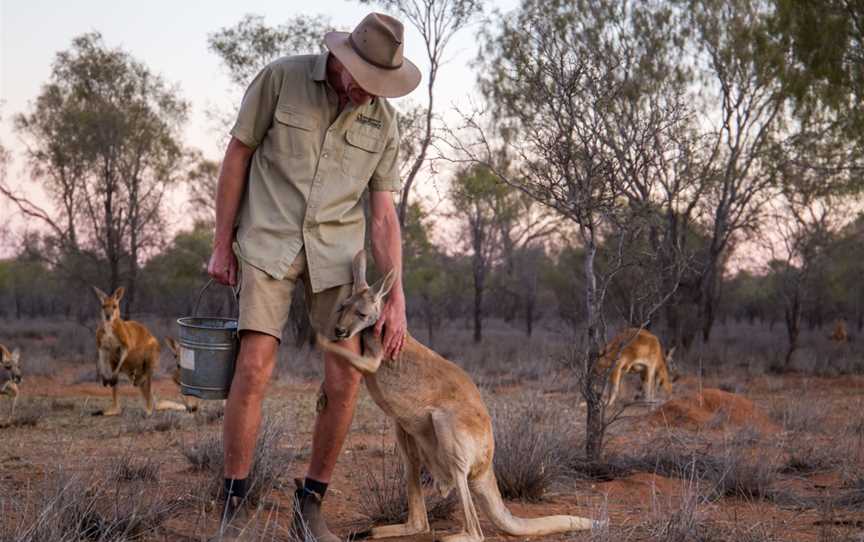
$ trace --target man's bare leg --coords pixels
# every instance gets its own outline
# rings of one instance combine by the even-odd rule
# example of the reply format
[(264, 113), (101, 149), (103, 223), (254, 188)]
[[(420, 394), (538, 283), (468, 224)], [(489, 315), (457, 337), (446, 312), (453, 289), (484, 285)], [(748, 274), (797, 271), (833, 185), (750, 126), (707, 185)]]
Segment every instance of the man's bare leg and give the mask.
[[(326, 484), (330, 482), (338, 458), (351, 424), (362, 378), (362, 374), (336, 355), (331, 353), (324, 353), (325, 370), (324, 391), (326, 398), (326, 406), (318, 414), (315, 422), (310, 463), (307, 473), (307, 477)], [(359, 334), (347, 340), (341, 341), (340, 345), (355, 353), (360, 353), (360, 338)]]
[(273, 336), (258, 332), (246, 331), (241, 335), (241, 344), (230, 391), (225, 408), (223, 428), (224, 464), (224, 474), (226, 479), (244, 479), (249, 475), (262, 414), (261, 409), (266, 389), (274, 369), (278, 342)]

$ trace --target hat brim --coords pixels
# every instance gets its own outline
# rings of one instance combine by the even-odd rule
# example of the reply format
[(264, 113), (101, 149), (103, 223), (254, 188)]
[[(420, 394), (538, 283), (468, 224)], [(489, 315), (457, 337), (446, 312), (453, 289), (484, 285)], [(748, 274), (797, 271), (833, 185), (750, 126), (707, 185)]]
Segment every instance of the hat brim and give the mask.
[(367, 62), (356, 53), (348, 41), (349, 32), (328, 32), (324, 38), (325, 44), (330, 52), (341, 62), (361, 87), (369, 93), (379, 97), (394, 98), (404, 96), (408, 94), (418, 86), (421, 80), (421, 74), (417, 66), (404, 57), (403, 62), (399, 68), (393, 69), (380, 68)]

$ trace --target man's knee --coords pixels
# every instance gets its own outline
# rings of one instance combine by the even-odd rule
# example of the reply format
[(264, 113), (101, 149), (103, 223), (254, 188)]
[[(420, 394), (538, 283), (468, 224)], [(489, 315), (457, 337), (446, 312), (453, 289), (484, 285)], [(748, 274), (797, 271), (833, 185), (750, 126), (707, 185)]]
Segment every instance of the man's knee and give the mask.
[(261, 334), (252, 335), (246, 334), (242, 338), (240, 354), (237, 361), (234, 384), (240, 384), (247, 393), (263, 393), (270, 379), (275, 363), (275, 356), (278, 343), (275, 338)]

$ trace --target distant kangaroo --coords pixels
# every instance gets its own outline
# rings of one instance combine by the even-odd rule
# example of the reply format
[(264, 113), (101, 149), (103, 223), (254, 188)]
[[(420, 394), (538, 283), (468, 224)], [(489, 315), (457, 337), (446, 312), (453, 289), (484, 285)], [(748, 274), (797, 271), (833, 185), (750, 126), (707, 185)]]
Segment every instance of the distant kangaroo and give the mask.
[(460, 499), (464, 518), (461, 532), (440, 538), (444, 542), (480, 542), (483, 536), (473, 499), (497, 528), (512, 536), (542, 535), (592, 528), (593, 521), (583, 517), (560, 515), (528, 519), (513, 516), (506, 507), (500, 494), (493, 468), (494, 443), (491, 420), (478, 390), (466, 372), (407, 335), (403, 351), (396, 359), (383, 360), (383, 348), (372, 327), (380, 315), (383, 299), (392, 286), (395, 278), (392, 271), (370, 289), (365, 278), (365, 255), (362, 250), (355, 256), (353, 264), (354, 283), (352, 295), (340, 307), (334, 332), (337, 338), (346, 339), (362, 331), (363, 355), (356, 355), (318, 334), (318, 342), (323, 349), (339, 354), (364, 374), (367, 389), (375, 402), (395, 423), (397, 444), (406, 467), (408, 478), (408, 517), (406, 523), (372, 528), (368, 534), (371, 538), (404, 537), (430, 531), (421, 485), (421, 466), (425, 466), (431, 474), (440, 493), (447, 494), (455, 487)]
[[(112, 406), (101, 413), (106, 416), (115, 416), (121, 413), (117, 389), (118, 377), (121, 372), (127, 375), (135, 386), (139, 388), (145, 401), (145, 409), (147, 416), (151, 415), (154, 409), (154, 399), (152, 389), (152, 379), (159, 362), (160, 344), (144, 325), (131, 320), (125, 321), (120, 318), (120, 301), (124, 293), (124, 288), (120, 287), (110, 296), (98, 288), (92, 287), (101, 304), (101, 323), (96, 333), (98, 360), (97, 364), (102, 384), (112, 388)], [(186, 408), (176, 403), (172, 406), (161, 401), (156, 410), (177, 410)]]
[(829, 338), (835, 342), (842, 343), (849, 342), (849, 337), (845, 322), (843, 319), (837, 319), (835, 323), (835, 327), (832, 333)]
[(2, 370), (0, 370), (0, 395), (5, 395), (11, 397), (11, 405), (9, 415), (9, 422), (11, 423), (14, 417), (14, 412), (17, 401), (20, 394), (19, 385), (22, 381), (22, 376), (19, 365), (20, 359), (20, 349), (16, 348), (10, 353), (6, 346), (0, 345), (0, 362), (2, 362)]
[(642, 380), (642, 391), (646, 400), (654, 402), (656, 389), (661, 384), (668, 395), (672, 390), (669, 370), (675, 348), (670, 349), (664, 358), (659, 339), (645, 329), (628, 328), (623, 330), (607, 344), (597, 364), (597, 368), (607, 370), (611, 368), (610, 380), (612, 387), (607, 406), (611, 406), (618, 396), (622, 375), (629, 372), (639, 372)]

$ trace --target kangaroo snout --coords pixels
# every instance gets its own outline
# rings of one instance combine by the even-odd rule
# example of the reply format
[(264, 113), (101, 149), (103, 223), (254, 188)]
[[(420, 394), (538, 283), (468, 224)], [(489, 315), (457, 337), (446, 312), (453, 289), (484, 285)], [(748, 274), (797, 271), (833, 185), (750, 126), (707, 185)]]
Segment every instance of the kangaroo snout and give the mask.
[(335, 337), (338, 339), (347, 339), (349, 336), (349, 331), (347, 328), (341, 327), (336, 327), (334, 333)]

